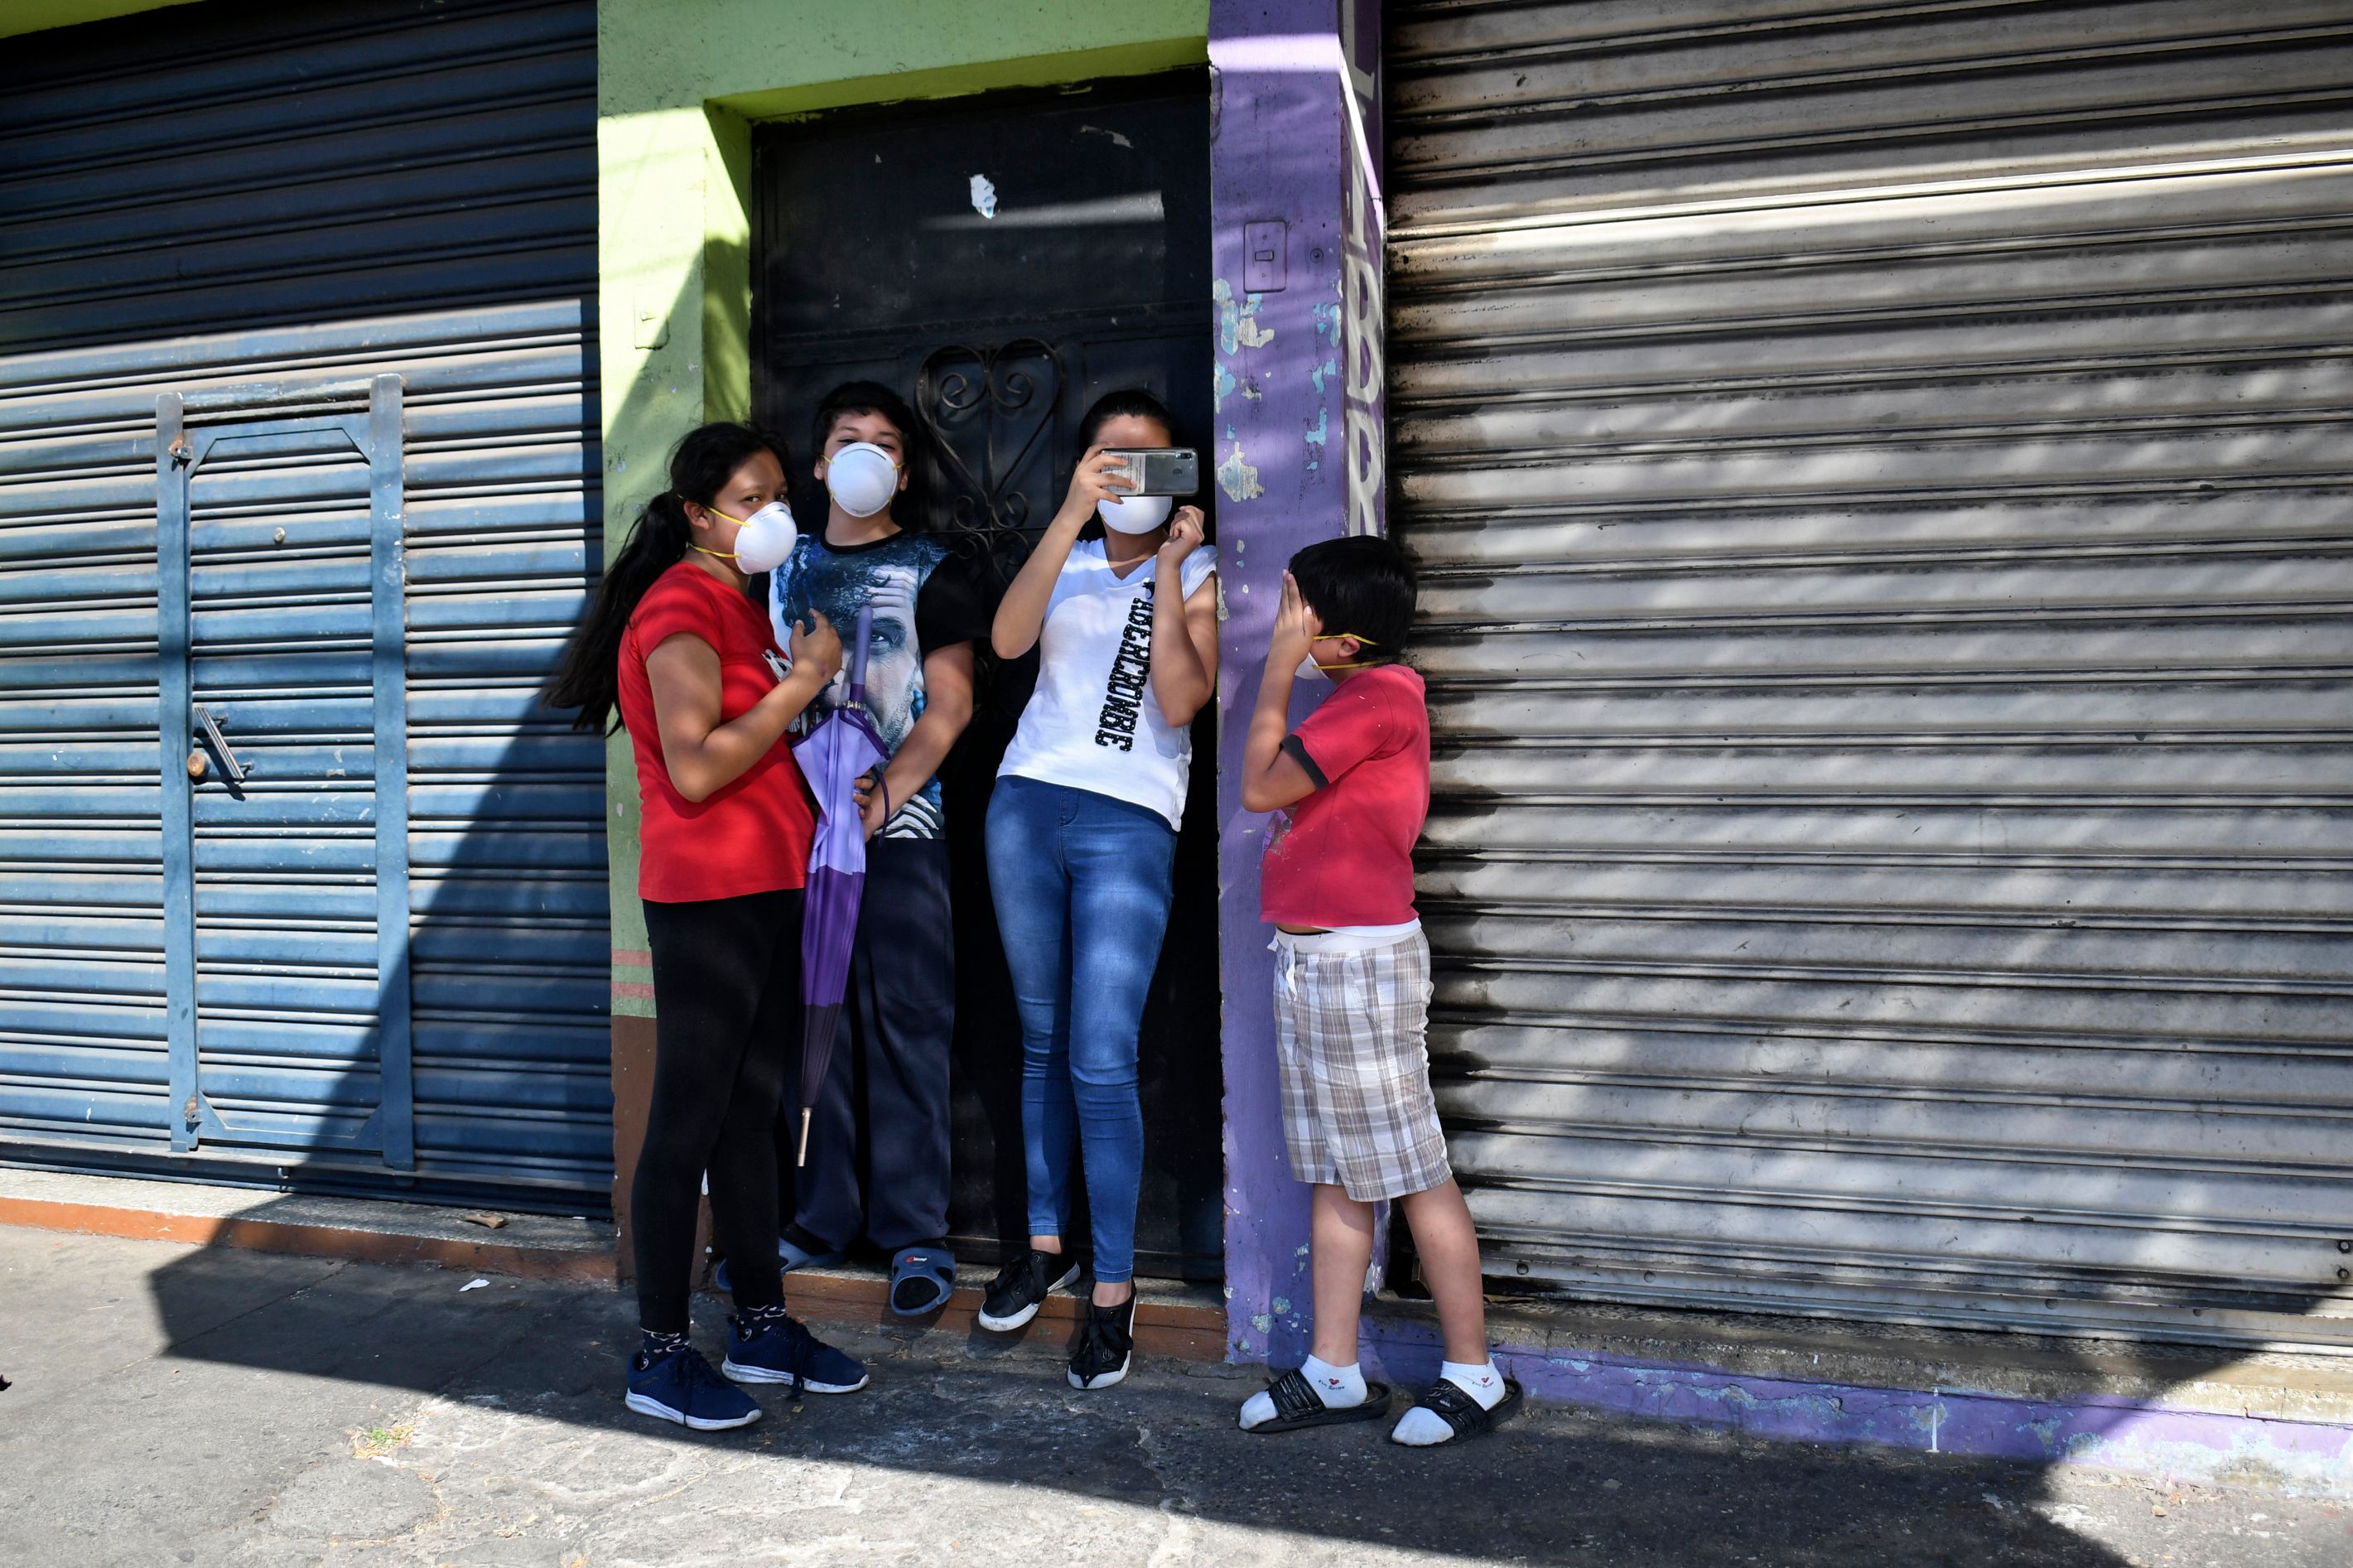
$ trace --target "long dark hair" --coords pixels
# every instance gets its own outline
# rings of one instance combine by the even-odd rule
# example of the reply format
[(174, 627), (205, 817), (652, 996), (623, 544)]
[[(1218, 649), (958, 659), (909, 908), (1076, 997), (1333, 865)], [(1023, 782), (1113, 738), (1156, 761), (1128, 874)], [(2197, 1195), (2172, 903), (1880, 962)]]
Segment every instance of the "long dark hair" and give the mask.
[[(1182, 445), (1176, 420), (1166, 407), (1152, 393), (1138, 387), (1114, 390), (1100, 397), (1085, 412), (1080, 425), (1074, 461), (1097, 444), (1103, 427), (1117, 417), (1137, 417), (1154, 420), (1168, 432), (1172, 444)], [(1107, 531), (1098, 516), (1083, 524), (1079, 537), (1089, 540), (1103, 538)]]
[(715, 422), (695, 429), (678, 444), (670, 462), (670, 488), (647, 503), (623, 547), (608, 561), (592, 605), (569, 641), (557, 671), (541, 694), (546, 706), (576, 709), (572, 727), (578, 731), (601, 731), (617, 721), (617, 670), (620, 644), (632, 614), (655, 580), (685, 556), (692, 535), (685, 503), (710, 504), (739, 468), (763, 450), (774, 455), (788, 473), (790, 468), (783, 438), (749, 423)]

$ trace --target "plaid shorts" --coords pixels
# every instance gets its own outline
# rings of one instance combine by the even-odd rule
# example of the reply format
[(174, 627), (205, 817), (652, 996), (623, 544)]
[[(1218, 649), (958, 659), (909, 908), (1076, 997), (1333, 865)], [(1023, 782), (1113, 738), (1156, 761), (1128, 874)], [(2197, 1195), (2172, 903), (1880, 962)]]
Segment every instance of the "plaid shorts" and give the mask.
[(1406, 1196), (1440, 1185), (1452, 1176), (1430, 1084), (1425, 1033), (1431, 989), (1430, 948), (1417, 925), (1393, 939), (1373, 945), (1351, 932), (1313, 937), (1276, 933), (1274, 996), (1285, 1142), (1293, 1174), (1303, 1182), (1340, 1185), (1351, 1199), (1366, 1202)]

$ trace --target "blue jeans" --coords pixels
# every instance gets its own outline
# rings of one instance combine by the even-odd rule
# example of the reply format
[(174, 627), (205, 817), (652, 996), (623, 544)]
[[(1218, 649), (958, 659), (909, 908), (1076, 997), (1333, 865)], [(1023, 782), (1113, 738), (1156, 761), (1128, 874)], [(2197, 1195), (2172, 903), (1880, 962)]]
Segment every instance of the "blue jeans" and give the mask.
[(1137, 1084), (1137, 1032), (1166, 927), (1176, 834), (1156, 812), (1094, 792), (1010, 776), (997, 780), (987, 815), (987, 848), (992, 894), (1023, 1031), (1023, 1111), (1030, 1234), (1062, 1236), (1069, 1218), (1073, 1141), (1082, 1141), (1092, 1234), (1094, 1279), (1113, 1284), (1131, 1279), (1144, 1135)]

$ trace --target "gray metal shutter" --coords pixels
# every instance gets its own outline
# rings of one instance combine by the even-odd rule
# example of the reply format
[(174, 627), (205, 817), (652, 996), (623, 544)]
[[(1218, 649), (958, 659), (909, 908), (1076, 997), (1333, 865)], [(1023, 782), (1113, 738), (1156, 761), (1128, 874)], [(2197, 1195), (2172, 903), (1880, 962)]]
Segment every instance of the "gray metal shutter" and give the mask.
[(1788, 0), (1392, 6), (1389, 25), (1392, 517), (1424, 573), (1422, 651), (1439, 750), (1422, 898), (1440, 966), (1432, 1037), (1443, 1111), (1495, 1275), (1601, 1298), (2199, 1340), (2353, 1344), (2353, 5), (2328, 4), (1792, 4)]
[(593, 296), (596, 288), (595, 20), (593, 0), (209, 0), (108, 22), (9, 38), (0, 52), (0, 352), (315, 323), (471, 303)]
[[(0, 92), (0, 182), (11, 241), (0, 268), (0, 1159), (85, 1168), (171, 1171), (396, 1193), (495, 1190), (515, 1203), (603, 1208), (611, 1160), (603, 747), (533, 702), (594, 579), (600, 502), (595, 444), (593, 7), (586, 4), (206, 5), (25, 41), (81, 84), (43, 108)], [(210, 714), (251, 780), (232, 792), (190, 702)], [(175, 493), (174, 431), (208, 454)], [(139, 99), (110, 120), (89, 95), (109, 81)], [(208, 776), (192, 787), (185, 768), (194, 719)], [(245, 184), (191, 185), (191, 168), (236, 169)], [(188, 543), (159, 563), (159, 511)], [(51, 134), (70, 104), (81, 133)]]

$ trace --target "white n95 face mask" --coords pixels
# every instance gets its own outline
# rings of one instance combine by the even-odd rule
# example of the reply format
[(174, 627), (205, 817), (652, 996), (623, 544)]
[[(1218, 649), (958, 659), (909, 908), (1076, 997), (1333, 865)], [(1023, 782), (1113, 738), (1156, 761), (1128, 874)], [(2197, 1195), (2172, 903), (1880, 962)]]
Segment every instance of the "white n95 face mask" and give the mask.
[(832, 499), (852, 516), (869, 517), (887, 507), (898, 490), (899, 468), (887, 452), (871, 443), (860, 442), (848, 445), (827, 459), (826, 483)]
[(1310, 680), (1329, 680), (1328, 673), (1314, 659), (1311, 653), (1303, 659), (1296, 672), (1297, 678)]
[(1126, 534), (1140, 535), (1153, 532), (1166, 522), (1173, 507), (1172, 498), (1165, 495), (1130, 495), (1120, 501), (1102, 500), (1097, 503), (1098, 514), (1106, 527)]
[(737, 524), (738, 529), (733, 551), (717, 551), (695, 544), (691, 548), (713, 556), (733, 560), (739, 569), (750, 575), (773, 570), (790, 556), (797, 538), (797, 524), (788, 505), (780, 499), (764, 505), (748, 519), (737, 519), (712, 507), (711, 514)]
[(789, 557), (798, 536), (796, 521), (788, 504), (779, 499), (762, 507), (742, 524), (736, 536), (734, 554), (739, 568), (749, 574), (774, 570)]

